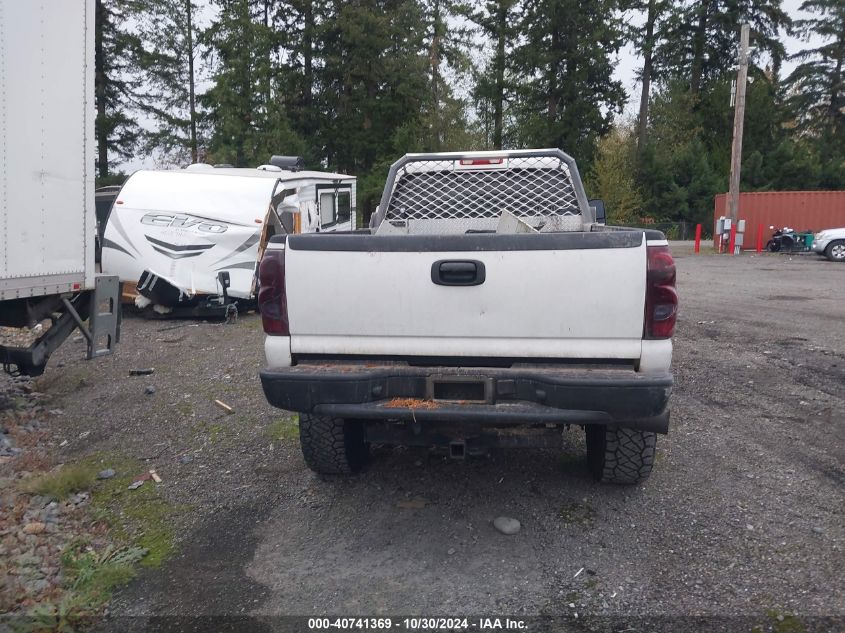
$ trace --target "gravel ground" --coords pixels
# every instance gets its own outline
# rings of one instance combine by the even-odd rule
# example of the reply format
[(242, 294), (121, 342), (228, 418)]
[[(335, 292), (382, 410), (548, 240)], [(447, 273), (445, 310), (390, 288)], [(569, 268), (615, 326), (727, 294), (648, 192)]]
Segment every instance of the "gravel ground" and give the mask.
[[(139, 617), (111, 620), (112, 628), (144, 630), (147, 616), (235, 616), (252, 631), (280, 628), (279, 615), (505, 615), (559, 617), (584, 630), (616, 627), (625, 617), (719, 617), (724, 630), (845, 630), (843, 486), (845, 482), (845, 267), (812, 257), (691, 255), (686, 245), (677, 252), (682, 310), (677, 333), (671, 434), (659, 438), (657, 466), (650, 480), (637, 488), (598, 486), (586, 474), (583, 432), (571, 431), (564, 452), (535, 450), (496, 452), (489, 457), (452, 462), (423, 450), (379, 449), (368, 472), (351, 478), (320, 478), (305, 468), (295, 437), (283, 432), (285, 415), (266, 404), (256, 375), (262, 363), (262, 333), (255, 315), (242, 316), (236, 325), (126, 319), (117, 355), (90, 363), (82, 361), (83, 343), (68, 342), (38, 384), (65, 413), (50, 423), (64, 460), (99, 451), (115, 451), (145, 460), (162, 476), (161, 493), (179, 509), (179, 553), (158, 570), (146, 572), (116, 598), (110, 614)], [(520, 520), (519, 534), (505, 537), (491, 526), (501, 514)], [(662, 620), (664, 630), (697, 630), (704, 620)], [(155, 629), (188, 630), (168, 619), (156, 621)], [(155, 367), (151, 376), (129, 376), (130, 368)], [(212, 403), (218, 398), (235, 409), (230, 415)]]

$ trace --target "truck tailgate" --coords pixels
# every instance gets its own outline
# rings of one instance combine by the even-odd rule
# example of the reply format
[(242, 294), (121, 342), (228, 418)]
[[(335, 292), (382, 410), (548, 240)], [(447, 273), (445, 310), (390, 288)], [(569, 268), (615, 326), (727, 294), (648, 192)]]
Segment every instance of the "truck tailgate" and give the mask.
[(285, 261), (292, 353), (321, 355), (532, 358), (597, 359), (640, 359), (642, 343), (646, 276), (646, 243), (644, 233), (635, 231), (611, 231), (507, 235), (479, 234), (433, 236), (305, 235), (288, 236)]

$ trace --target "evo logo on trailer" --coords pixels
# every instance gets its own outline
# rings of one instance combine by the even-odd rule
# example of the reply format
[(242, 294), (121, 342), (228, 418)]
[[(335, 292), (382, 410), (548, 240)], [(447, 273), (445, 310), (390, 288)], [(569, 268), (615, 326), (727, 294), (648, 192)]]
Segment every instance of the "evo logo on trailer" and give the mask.
[(154, 213), (148, 213), (141, 218), (141, 223), (143, 224), (161, 227), (183, 228), (187, 229), (194, 228), (201, 232), (218, 234), (226, 232), (228, 227), (224, 224), (215, 223), (185, 215), (181, 215)]

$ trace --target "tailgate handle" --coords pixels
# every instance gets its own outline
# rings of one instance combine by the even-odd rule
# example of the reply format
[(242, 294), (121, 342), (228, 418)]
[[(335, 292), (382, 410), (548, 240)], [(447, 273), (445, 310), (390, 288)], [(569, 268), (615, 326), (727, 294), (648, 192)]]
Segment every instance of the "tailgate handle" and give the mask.
[(432, 264), (431, 271), (431, 276), (432, 282), (438, 285), (455, 286), (471, 286), (483, 284), (486, 277), (486, 273), (484, 263), (476, 260), (438, 260)]

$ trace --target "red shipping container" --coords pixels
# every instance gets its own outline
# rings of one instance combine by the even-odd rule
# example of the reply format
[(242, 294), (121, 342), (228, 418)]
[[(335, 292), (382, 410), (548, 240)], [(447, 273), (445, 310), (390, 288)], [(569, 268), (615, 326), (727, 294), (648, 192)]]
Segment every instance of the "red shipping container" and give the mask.
[[(775, 231), (768, 226), (773, 226), (777, 229), (787, 226), (799, 232), (808, 231), (818, 232), (824, 229), (845, 227), (845, 191), (785, 191), (781, 192), (756, 192), (740, 193), (738, 219), (746, 221), (743, 249), (753, 249), (757, 242), (758, 226), (764, 226), (762, 240), (764, 247)], [(714, 233), (714, 249), (718, 246), (718, 236), (715, 232), (716, 224), (719, 217), (727, 215), (727, 194), (720, 194), (715, 196), (713, 227)]]

